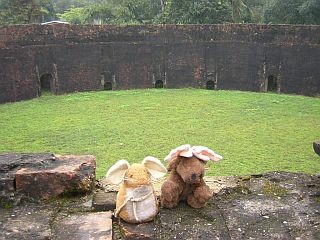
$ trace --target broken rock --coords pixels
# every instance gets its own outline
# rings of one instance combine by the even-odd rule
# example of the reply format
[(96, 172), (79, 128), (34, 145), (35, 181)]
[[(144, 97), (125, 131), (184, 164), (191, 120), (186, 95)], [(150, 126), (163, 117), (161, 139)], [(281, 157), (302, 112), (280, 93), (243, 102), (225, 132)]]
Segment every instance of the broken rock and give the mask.
[(64, 156), (56, 155), (53, 159), (49, 159), (43, 162), (43, 164), (39, 166), (27, 166), (20, 169), (16, 172), (16, 190), (30, 197), (38, 199), (47, 199), (58, 196), (62, 194), (85, 193), (91, 192), (94, 186), (95, 180), (95, 172), (96, 164), (95, 157), (90, 155), (79, 156), (73, 155)]

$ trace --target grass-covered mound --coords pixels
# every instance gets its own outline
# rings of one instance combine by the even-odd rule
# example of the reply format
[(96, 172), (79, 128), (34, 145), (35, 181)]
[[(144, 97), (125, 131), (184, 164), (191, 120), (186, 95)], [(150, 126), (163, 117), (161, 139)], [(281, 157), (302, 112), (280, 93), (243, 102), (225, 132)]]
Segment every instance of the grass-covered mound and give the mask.
[(91, 154), (97, 156), (97, 176), (103, 177), (107, 169), (117, 160), (126, 159), (132, 162), (140, 162), (145, 156), (150, 155), (163, 159), (171, 149), (185, 143), (208, 146), (218, 153), (224, 156), (225, 160), (217, 164), (209, 163), (206, 175), (242, 175), (260, 173), (270, 171), (285, 171), (315, 173), (320, 173), (320, 158), (313, 152), (312, 142), (320, 137), (320, 99), (300, 96), (284, 95), (231, 91), (214, 91), (191, 89), (167, 90), (151, 89), (153, 90), (137, 90), (79, 93), (60, 96), (47, 95), (30, 101), (0, 105), (0, 152), (51, 152), (59, 154)]

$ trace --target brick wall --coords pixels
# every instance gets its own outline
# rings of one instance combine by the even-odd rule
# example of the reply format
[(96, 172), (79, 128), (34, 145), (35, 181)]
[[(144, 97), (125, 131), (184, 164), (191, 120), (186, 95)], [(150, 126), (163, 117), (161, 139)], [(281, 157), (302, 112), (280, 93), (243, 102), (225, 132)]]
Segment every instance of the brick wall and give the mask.
[(41, 94), (41, 80), (43, 75), (51, 75), (50, 81), (51, 91), (57, 94), (79, 91), (103, 90), (107, 84), (111, 84), (113, 89), (154, 88), (156, 81), (162, 81), (166, 88), (193, 87), (205, 88), (210, 81), (216, 89), (233, 89), (253, 91), (268, 91), (268, 78), (276, 81), (274, 90), (286, 93), (294, 93), (306, 95), (320, 95), (320, 26), (231, 24), (227, 25), (147, 25), (133, 26), (61, 25), (28, 25), (0, 27), (0, 103), (34, 98)]

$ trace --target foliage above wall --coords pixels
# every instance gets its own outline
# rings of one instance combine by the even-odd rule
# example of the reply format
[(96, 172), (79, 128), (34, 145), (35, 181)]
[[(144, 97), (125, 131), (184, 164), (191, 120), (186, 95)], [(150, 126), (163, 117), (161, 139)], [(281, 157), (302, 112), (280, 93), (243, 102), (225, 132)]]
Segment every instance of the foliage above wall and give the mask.
[(137, 24), (160, 23), (170, 23), (183, 24), (187, 23), (200, 24), (235, 23), (264, 23), (287, 24), (320, 24), (320, 0), (208, 0), (142, 0), (138, 1), (134, 0), (28, 0), (0, 0), (0, 25), (15, 24), (22, 24), (39, 23), (54, 20), (62, 20), (77, 24)]

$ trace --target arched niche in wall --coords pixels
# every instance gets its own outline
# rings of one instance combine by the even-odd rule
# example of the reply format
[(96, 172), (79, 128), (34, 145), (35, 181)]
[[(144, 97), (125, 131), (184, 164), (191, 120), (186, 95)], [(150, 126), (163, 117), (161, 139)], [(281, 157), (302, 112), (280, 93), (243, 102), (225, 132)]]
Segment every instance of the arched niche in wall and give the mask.
[(162, 80), (157, 80), (155, 83), (155, 88), (163, 88), (164, 86), (164, 84)]
[(214, 90), (216, 88), (215, 83), (214, 81), (210, 80), (209, 79), (206, 83), (206, 89), (210, 90)]
[(46, 74), (41, 75), (40, 80), (40, 87), (41, 93), (46, 92), (50, 92), (52, 91), (53, 79), (52, 74), (48, 73), (44, 73)]
[(104, 84), (104, 90), (107, 91), (111, 91), (113, 89), (112, 82), (110, 81), (106, 81)]
[(208, 90), (216, 90), (218, 87), (218, 72), (216, 71), (209, 71), (205, 76), (203, 80), (204, 80), (205, 84), (205, 88)]
[(115, 82), (114, 80), (115, 76), (116, 75), (112, 75), (111, 71), (106, 71), (100, 74), (101, 78), (100, 80), (101, 84), (101, 85), (105, 91), (109, 91), (113, 90)]
[(269, 75), (267, 79), (267, 92), (277, 92), (278, 90), (278, 81), (277, 77), (273, 76), (274, 75)]

